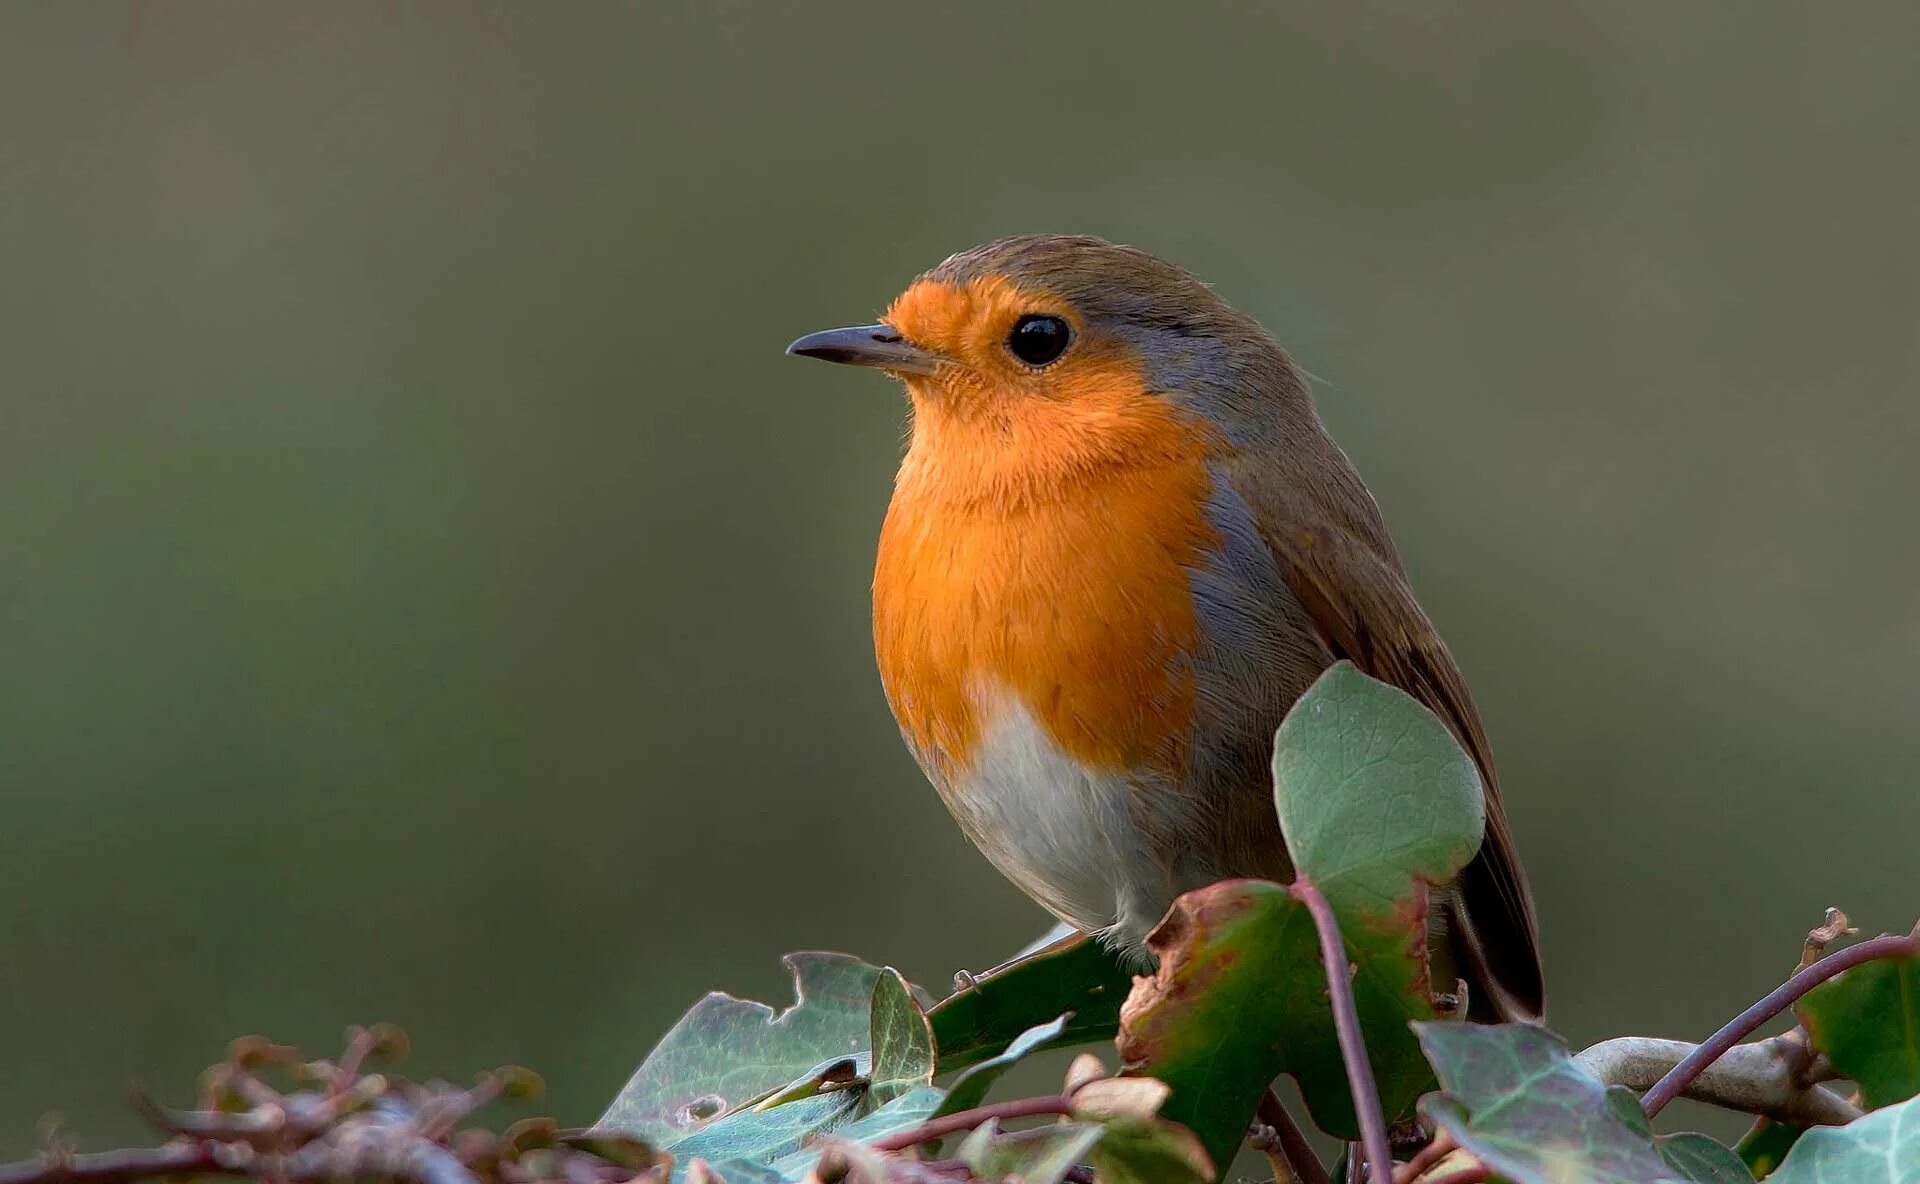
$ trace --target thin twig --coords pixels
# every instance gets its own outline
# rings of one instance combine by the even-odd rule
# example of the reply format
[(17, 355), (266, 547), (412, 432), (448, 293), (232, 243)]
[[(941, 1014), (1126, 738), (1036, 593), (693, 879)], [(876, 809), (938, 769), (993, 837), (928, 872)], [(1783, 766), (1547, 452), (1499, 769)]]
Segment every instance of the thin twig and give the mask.
[[(849, 1173), (847, 1179), (858, 1184), (968, 1184), (975, 1179), (970, 1169), (958, 1160), (940, 1160), (924, 1161), (903, 1157), (894, 1157), (884, 1161), (887, 1175), (883, 1181), (872, 1176)], [(821, 1165), (806, 1179), (827, 1178), (820, 1168), (828, 1165), (824, 1158)], [(1062, 1181), (1069, 1181), (1074, 1178), (1070, 1172)], [(652, 1181), (642, 1180), (638, 1184), (656, 1184)]]
[(1410, 1160), (1397, 1169), (1393, 1178), (1395, 1184), (1410, 1184), (1457, 1149), (1457, 1144), (1450, 1133), (1441, 1131)]
[(1358, 1018), (1345, 946), (1331, 906), (1316, 885), (1302, 872), (1289, 887), (1289, 893), (1308, 908), (1318, 932), (1338, 1040), (1348, 1076), (1353, 1103), (1359, 1122), (1367, 1165), (1374, 1184), (1387, 1184), (1391, 1181), (1393, 1164), (1386, 1126)]
[(1015, 1100), (982, 1106), (934, 1119), (920, 1125), (873, 1142), (868, 1146), (880, 1152), (895, 1152), (964, 1130), (970, 1130), (990, 1120), (1004, 1120), (1047, 1115), (1067, 1115), (1073, 1112), (1073, 1099), (1063, 1095)]
[(1843, 936), (1850, 936), (1857, 933), (1857, 928), (1852, 926), (1846, 914), (1838, 908), (1828, 907), (1825, 912), (1823, 923), (1810, 931), (1805, 939), (1801, 958), (1796, 967), (1796, 973), (1814, 964), (1825, 952), (1828, 946)]
[(1273, 1131), (1276, 1146), (1288, 1168), (1298, 1184), (1332, 1184), (1326, 1168), (1277, 1094), (1269, 1087), (1262, 1095), (1257, 1108), (1259, 1120)]
[(379, 1036), (370, 1028), (356, 1027), (351, 1030), (348, 1046), (336, 1066), (330, 1092), (343, 1092), (358, 1079), (360, 1068), (379, 1043)]
[[(662, 1178), (666, 1164), (645, 1154), (640, 1159), (583, 1147), (542, 1145), (538, 1162), (519, 1159), (524, 1148), (516, 1139), (479, 1129), (451, 1130), (471, 1110), (504, 1090), (520, 1094), (538, 1085), (525, 1070), (502, 1069), (465, 1091), (436, 1082), (421, 1086), (358, 1070), (366, 1056), (404, 1047), (396, 1029), (380, 1028), (372, 1048), (356, 1035), (340, 1063), (298, 1061), (291, 1051), (258, 1038), (240, 1041), (208, 1078), (208, 1108), (196, 1111), (170, 1111), (137, 1094), (136, 1103), (159, 1127), (177, 1136), (158, 1148), (79, 1154), (57, 1146), (30, 1160), (0, 1166), (0, 1184), (121, 1184), (190, 1177), (241, 1177), (268, 1184), (328, 1184), (344, 1180), (380, 1181), (389, 1184), (479, 1184), (481, 1179), (526, 1184), (542, 1179), (574, 1184), (630, 1184)], [(297, 1066), (315, 1087), (282, 1094), (253, 1075), (254, 1066)], [(219, 1107), (251, 1100), (251, 1109), (233, 1113)]]
[(1796, 974), (1741, 1013), (1664, 1075), (1642, 1098), (1642, 1109), (1649, 1118), (1655, 1117), (1666, 1104), (1684, 1092), (1707, 1067), (1759, 1027), (1788, 1008), (1816, 986), (1850, 968), (1877, 959), (1920, 954), (1920, 923), (1909, 934), (1880, 936), (1826, 956)]
[(411, 1144), (374, 1144), (365, 1146), (323, 1147), (317, 1143), (290, 1155), (260, 1154), (241, 1144), (177, 1143), (154, 1149), (57, 1156), (0, 1166), (0, 1184), (132, 1184), (137, 1181), (183, 1176), (239, 1176), (297, 1184), (317, 1184), (345, 1179), (407, 1180), (423, 1184), (475, 1184), (476, 1177), (445, 1147), (416, 1140)]
[(421, 1137), (431, 1140), (441, 1140), (451, 1133), (455, 1126), (475, 1110), (498, 1098), (505, 1090), (504, 1073), (495, 1072), (482, 1074), (474, 1086), (465, 1091), (437, 1094), (420, 1107), (413, 1119), (413, 1126)]
[(160, 1148), (80, 1154), (65, 1154), (0, 1166), (0, 1184), (113, 1184), (159, 1176), (245, 1174), (248, 1168), (223, 1162), (215, 1143), (175, 1143)]

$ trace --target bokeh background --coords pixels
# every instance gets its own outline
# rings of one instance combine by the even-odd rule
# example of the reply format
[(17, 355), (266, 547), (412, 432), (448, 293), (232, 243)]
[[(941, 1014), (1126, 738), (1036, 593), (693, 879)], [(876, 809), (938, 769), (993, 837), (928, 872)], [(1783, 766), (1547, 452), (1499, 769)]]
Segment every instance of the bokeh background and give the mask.
[(1834, 903), (1872, 930), (1910, 924), (1917, 892), (1920, 419), (1920, 10), (1908, 5), (1025, 5), (13, 3), (0, 9), (0, 1154), (27, 1152), (47, 1111), (94, 1147), (140, 1133), (122, 1098), (131, 1080), (176, 1099), (230, 1036), (254, 1030), (324, 1048), (348, 1021), (402, 1022), (425, 1070), (521, 1061), (543, 1070), (562, 1119), (589, 1120), (673, 1017), (709, 986), (781, 999), (783, 949), (843, 947), (937, 984), (1021, 945), (1045, 920), (964, 844), (900, 747), (872, 669), (865, 591), (905, 411), (884, 379), (781, 357), (799, 332), (870, 318), (915, 272), (980, 239), (1032, 229), (1103, 233), (1183, 261), (1269, 325), (1319, 378), (1322, 412), (1369, 480), (1489, 719), (1543, 917), (1557, 1022), (1576, 1042), (1625, 1031), (1699, 1037), (1791, 968), (1800, 934)]

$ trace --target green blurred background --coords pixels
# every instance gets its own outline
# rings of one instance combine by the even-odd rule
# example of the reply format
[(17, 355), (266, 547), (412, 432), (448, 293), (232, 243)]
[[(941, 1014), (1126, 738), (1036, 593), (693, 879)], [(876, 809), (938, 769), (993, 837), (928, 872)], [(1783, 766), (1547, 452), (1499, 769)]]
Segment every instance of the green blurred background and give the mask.
[(1542, 913), (1557, 1022), (1576, 1042), (1623, 1031), (1699, 1037), (1785, 972), (1823, 905), (1843, 904), (1869, 929), (1907, 926), (1916, 906), (1920, 437), (1920, 11), (1909, 5), (982, 5), (11, 3), (0, 18), (0, 1154), (24, 1153), (46, 1111), (94, 1147), (140, 1132), (122, 1101), (130, 1080), (177, 1100), (230, 1036), (255, 1030), (322, 1049), (348, 1021), (402, 1022), (426, 1071), (521, 1060), (545, 1072), (562, 1119), (589, 1120), (672, 1017), (709, 986), (781, 998), (783, 949), (849, 948), (933, 983), (998, 959), (1046, 922), (963, 843), (899, 744), (871, 667), (868, 567), (903, 429), (903, 402), (882, 378), (782, 358), (799, 332), (870, 318), (915, 272), (976, 241), (1021, 230), (1093, 231), (1186, 263), (1268, 324), (1320, 378), (1322, 412), (1368, 478), (1489, 719)]

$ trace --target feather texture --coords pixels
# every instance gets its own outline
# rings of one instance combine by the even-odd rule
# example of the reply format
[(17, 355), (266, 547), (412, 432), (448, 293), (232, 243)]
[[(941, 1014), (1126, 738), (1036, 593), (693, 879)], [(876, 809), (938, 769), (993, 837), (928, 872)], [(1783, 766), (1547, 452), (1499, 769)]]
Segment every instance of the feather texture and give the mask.
[[(1545, 1009), (1536, 926), (1483, 726), (1459, 670), (1411, 593), (1373, 498), (1320, 424), (1303, 377), (1265, 331), (1187, 273), (1145, 253), (1087, 238), (1029, 235), (958, 254), (919, 280), (889, 308), (887, 324), (934, 365), (907, 377), (915, 424), (880, 541), (874, 584), (875, 639), (882, 679), (906, 740), (968, 834), (1011, 879), (1068, 922), (1135, 945), (1176, 893), (1232, 875), (1290, 875), (1270, 796), (1268, 749), (1283, 714), (1326, 665), (1343, 658), (1415, 697), (1445, 721), (1480, 767), (1486, 789), (1487, 838), (1457, 885), (1441, 886), (1438, 925), (1470, 987), (1475, 1018), (1538, 1019)], [(1072, 343), (1056, 363), (1025, 365), (1005, 348), (1012, 326), (1033, 314), (1065, 320)]]

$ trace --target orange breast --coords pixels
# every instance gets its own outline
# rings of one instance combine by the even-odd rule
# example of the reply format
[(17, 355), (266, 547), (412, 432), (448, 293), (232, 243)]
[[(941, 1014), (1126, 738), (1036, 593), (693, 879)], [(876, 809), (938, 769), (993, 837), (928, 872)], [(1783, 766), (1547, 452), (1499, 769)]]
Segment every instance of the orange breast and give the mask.
[(915, 392), (915, 431), (882, 532), (874, 582), (874, 629), (879, 667), (895, 714), (922, 759), (951, 777), (966, 772), (996, 691), (1016, 694), (1063, 751), (1092, 768), (1175, 768), (1192, 721), (1194, 689), (1188, 656), (1200, 637), (1188, 576), (1217, 540), (1204, 515), (1210, 486), (1205, 439), (1124, 372), (1111, 371), (1069, 400), (990, 400), (960, 405)]

